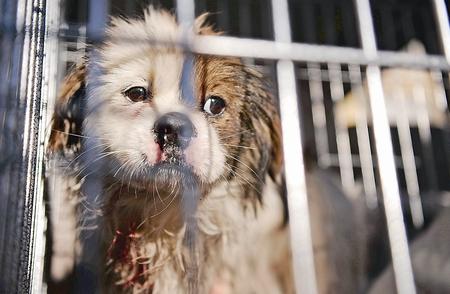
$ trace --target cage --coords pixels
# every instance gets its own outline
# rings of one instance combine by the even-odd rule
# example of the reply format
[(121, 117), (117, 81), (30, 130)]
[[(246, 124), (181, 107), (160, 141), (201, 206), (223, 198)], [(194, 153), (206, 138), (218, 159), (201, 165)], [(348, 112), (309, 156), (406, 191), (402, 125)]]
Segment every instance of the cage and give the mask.
[[(186, 51), (196, 54), (239, 57), (244, 63), (256, 68), (270, 80), (279, 105), (283, 138), (285, 188), (287, 196), (295, 288), (297, 293), (376, 293), (396, 291), (400, 293), (446, 293), (450, 288), (447, 280), (449, 273), (448, 224), (450, 212), (450, 135), (449, 131), (450, 53), (449, 3), (443, 0), (416, 1), (322, 0), (234, 0), (224, 1), (204, 0), (192, 1), (104, 0), (88, 1), (2, 0), (0, 4), (1, 75), (0, 94), (0, 263), (0, 293), (95, 292), (97, 285), (96, 267), (88, 262), (95, 257), (98, 240), (87, 232), (83, 246), (86, 253), (69, 283), (54, 283), (50, 277), (52, 207), (48, 194), (51, 184), (46, 179), (46, 148), (55, 101), (64, 78), (87, 54), (90, 47), (102, 42), (110, 15), (122, 17), (142, 17), (143, 9), (150, 4), (172, 11), (181, 23), (191, 24), (196, 16), (209, 11), (208, 21), (224, 35), (186, 38), (181, 45)], [(314, 182), (327, 192), (325, 199), (312, 199), (307, 175), (311, 169), (317, 172)], [(328, 206), (328, 214), (313, 218), (318, 206)], [(321, 238), (327, 239), (326, 245), (313, 241)]]

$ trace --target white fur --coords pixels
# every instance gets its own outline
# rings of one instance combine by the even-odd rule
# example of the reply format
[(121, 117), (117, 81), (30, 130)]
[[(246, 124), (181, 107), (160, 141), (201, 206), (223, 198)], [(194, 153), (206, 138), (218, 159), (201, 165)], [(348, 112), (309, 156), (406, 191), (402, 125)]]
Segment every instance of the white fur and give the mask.
[[(145, 21), (128, 22), (123, 20), (113, 20), (115, 26), (108, 32), (112, 41), (96, 55), (99, 59), (92, 62), (97, 69), (89, 78), (88, 116), (85, 123), (85, 129), (91, 141), (91, 146), (108, 146), (110, 150), (120, 152), (114, 157), (119, 165), (127, 165), (118, 172), (112, 172), (117, 177), (124, 178), (134, 168), (142, 163), (142, 155), (146, 154), (149, 165), (154, 165), (157, 146), (152, 131), (156, 119), (169, 112), (182, 112), (188, 115), (196, 128), (198, 136), (193, 139), (185, 152), (187, 161), (203, 182), (210, 183), (218, 179), (224, 168), (225, 155), (218, 141), (217, 133), (208, 123), (204, 115), (199, 113), (197, 109), (192, 109), (185, 105), (179, 91), (179, 87), (184, 58), (180, 50), (156, 45), (152, 42), (158, 40), (175, 42), (179, 37), (179, 29), (172, 16), (150, 9), (146, 14)], [(123, 95), (124, 91), (135, 86), (141, 86), (151, 89), (154, 95), (150, 102), (131, 102)], [(131, 39), (126, 41), (121, 40), (122, 35)], [(108, 155), (104, 160), (112, 158)]]
[[(259, 205), (257, 214), (251, 209), (244, 209), (242, 204), (242, 192), (238, 183), (234, 182), (230, 184), (225, 183), (215, 188), (201, 204), (197, 214), (199, 230), (199, 251), (208, 253), (200, 266), (200, 278), (199, 293), (213, 293), (214, 289), (220, 286), (225, 293), (252, 293), (283, 294), (286, 289), (277, 275), (283, 275), (289, 280), (291, 270), (288, 255), (288, 236), (285, 230), (281, 228), (283, 217), (281, 199), (274, 184), (271, 179), (266, 177), (267, 184), (263, 192), (263, 203)], [(159, 273), (155, 276), (153, 294), (163, 294), (167, 293), (184, 294), (186, 285), (182, 251), (182, 237), (185, 230), (181, 230), (175, 238), (177, 242), (175, 246), (155, 241), (150, 241), (146, 243), (143, 255), (151, 259), (156, 257), (155, 264), (160, 264)]]

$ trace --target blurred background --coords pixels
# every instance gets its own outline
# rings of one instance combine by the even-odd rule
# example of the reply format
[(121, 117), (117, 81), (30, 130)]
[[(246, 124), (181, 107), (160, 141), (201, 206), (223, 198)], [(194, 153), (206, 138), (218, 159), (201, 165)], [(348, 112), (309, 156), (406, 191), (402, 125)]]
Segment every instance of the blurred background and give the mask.
[[(0, 7), (0, 289), (1, 293), (25, 292), (45, 288), (38, 274), (33, 274), (37, 266), (45, 272), (45, 237), (46, 217), (42, 166), (44, 145), (48, 123), (59, 84), (67, 73), (86, 54), (86, 45), (91, 43), (88, 26), (96, 14), (88, 0), (38, 1), (0, 0)], [(383, 203), (366, 76), (367, 63), (347, 55), (319, 60), (337, 47), (362, 51), (357, 9), (353, 0), (288, 0), (292, 42), (316, 46), (316, 58), (295, 61), (295, 72), (300, 109), (305, 159), (308, 165), (327, 172), (327, 177), (334, 178), (354, 211), (362, 211), (365, 226), (356, 229), (366, 230), (370, 240), (366, 242), (364, 277), (358, 292), (367, 292), (383, 276), (388, 276), (390, 259), (387, 225), (383, 213)], [(449, 57), (444, 54), (434, 0), (371, 0), (370, 6), (378, 49), (386, 53), (380, 63), (383, 86), (405, 226), (410, 244), (427, 232), (439, 215), (446, 212), (450, 202), (450, 142), (449, 103), (450, 96)], [(194, 1), (196, 15), (210, 11), (209, 22), (228, 36), (274, 41), (271, 0)], [(104, 9), (98, 12), (100, 17), (106, 15), (140, 17), (146, 5), (151, 4), (175, 11), (175, 1), (99, 0)], [(275, 59), (245, 58), (245, 62), (259, 67), (276, 86)], [(448, 226), (444, 231), (436, 229), (437, 235), (450, 234)], [(448, 18), (449, 1), (441, 1), (445, 6)], [(442, 258), (450, 258), (450, 253), (443, 252)]]

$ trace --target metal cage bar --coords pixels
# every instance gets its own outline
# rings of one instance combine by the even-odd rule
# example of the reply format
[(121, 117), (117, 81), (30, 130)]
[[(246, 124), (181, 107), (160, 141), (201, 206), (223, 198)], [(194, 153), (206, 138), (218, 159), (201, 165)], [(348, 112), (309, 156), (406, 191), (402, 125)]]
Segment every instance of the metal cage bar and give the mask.
[[(43, 169), (47, 94), (50, 74), (47, 66), (50, 62), (54, 47), (54, 43), (46, 43), (49, 37), (48, 30), (50, 26), (58, 25), (58, 13), (54, 14), (55, 10), (50, 10), (46, 0), (35, 0), (31, 1), (18, 1), (16, 5), (11, 5), (15, 19), (15, 23), (7, 29), (11, 29), (15, 35), (13, 42), (16, 50), (11, 57), (12, 64), (17, 80), (8, 94), (2, 93), (2, 99), (16, 100), (15, 110), (16, 130), (8, 130), (20, 135), (16, 136), (14, 141), (8, 142), (17, 148), (12, 158), (10, 174), (18, 177), (9, 181), (9, 193), (3, 194), (14, 199), (14, 203), (7, 208), (7, 213), (1, 216), (2, 221), (15, 226), (14, 230), (7, 231), (2, 237), (4, 244), (2, 251), (2, 268), (9, 270), (0, 278), (0, 292), (15, 293), (42, 292), (43, 270), (43, 259), (45, 244), (44, 230), (45, 226), (42, 173)], [(11, 188), (16, 193), (12, 194)]]
[(438, 30), (440, 35), (440, 40), (442, 45), (443, 53), (449, 63), (450, 63), (450, 28), (448, 12), (446, 5), (444, 0), (433, 0), (435, 12), (436, 21), (438, 26)]
[(370, 208), (377, 207), (378, 203), (377, 194), (377, 190), (373, 165), (374, 160), (371, 147), (368, 126), (368, 119), (367, 108), (368, 98), (364, 90), (359, 87), (363, 84), (360, 66), (350, 65), (349, 70), (350, 79), (352, 87), (352, 91), (356, 91), (360, 96), (360, 101), (359, 102), (362, 106), (359, 112), (355, 123), (356, 125), (356, 130), (362, 178), (364, 183), (364, 192), (366, 205)]
[[(184, 189), (182, 198), (183, 216), (185, 221), (186, 227), (183, 244), (187, 248), (189, 256), (186, 262), (186, 273), (188, 280), (188, 294), (194, 294), (198, 292), (198, 275), (199, 271), (197, 258), (195, 259), (197, 247), (197, 233), (198, 225), (195, 216), (199, 199), (197, 186), (192, 189)], [(195, 21), (195, 2), (192, 0), (177, 0), (176, 4), (178, 20), (182, 27), (184, 39), (187, 46), (183, 49), (186, 49), (181, 76), (180, 88), (181, 98), (190, 105), (193, 105), (195, 100), (194, 87), (192, 83), (194, 71), (194, 57), (190, 51), (189, 42), (193, 34), (192, 27)]]
[[(302, 140), (296, 84), (295, 70), (293, 61), (283, 58), (277, 62), (277, 75), (281, 122), (283, 137), (283, 146), (284, 156), (290, 159), (284, 161), (289, 213), (290, 217), (291, 246), (293, 254), (293, 262), (295, 286), (297, 293), (313, 294), (317, 292), (317, 287), (314, 264), (312, 241), (307, 194), (305, 172), (305, 168), (302, 151), (303, 147)], [(272, 0), (272, 10), (275, 40), (278, 44), (291, 43), (291, 30), (289, 21), (288, 4), (286, 0), (281, 1)]]
[(195, 41), (192, 50), (197, 53), (227, 56), (245, 57), (276, 60), (287, 59), (295, 61), (336, 63), (347, 64), (358, 64), (363, 65), (372, 64), (380, 66), (403, 66), (407, 65), (411, 67), (424, 68), (432, 68), (444, 70), (450, 70), (450, 65), (444, 57), (437, 55), (418, 56), (413, 54), (391, 51), (378, 51), (377, 56), (369, 56), (365, 55), (363, 50), (355, 48), (333, 46), (329, 45), (316, 45), (300, 43), (291, 43), (232, 37), (222, 36), (195, 36)]
[[(369, 64), (366, 70), (368, 84), (369, 98), (371, 109), (375, 139), (376, 152), (382, 191), (384, 201), (384, 205), (391, 251), (391, 256), (395, 275), (396, 287), (399, 294), (411, 294), (416, 293), (412, 267), (402, 210), (401, 206), (400, 197), (389, 124), (386, 108), (380, 69), (378, 66)], [(378, 55), (375, 34), (369, 0), (355, 0), (355, 4), (357, 12), (360, 37), (364, 54), (369, 58), (374, 58)]]

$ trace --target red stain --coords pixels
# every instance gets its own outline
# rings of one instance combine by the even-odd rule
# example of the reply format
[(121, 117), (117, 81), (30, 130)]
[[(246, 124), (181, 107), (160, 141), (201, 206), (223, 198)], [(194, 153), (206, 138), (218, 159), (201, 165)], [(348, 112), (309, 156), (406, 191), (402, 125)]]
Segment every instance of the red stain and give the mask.
[[(139, 238), (139, 234), (136, 231), (136, 227), (133, 223), (129, 228), (124, 231), (116, 230), (114, 237), (110, 246), (108, 250), (108, 257), (112, 259), (119, 267), (123, 267), (128, 268), (129, 273), (132, 273), (131, 277), (126, 280), (122, 285), (124, 288), (128, 288), (132, 287), (137, 284), (145, 285), (146, 279), (145, 274), (148, 269), (148, 264), (139, 262), (134, 258), (132, 256), (131, 252), (132, 248), (136, 246), (135, 241)], [(153, 284), (149, 284), (151, 285), (146, 285), (147, 290), (151, 293), (153, 289)]]
[(121, 230), (116, 230), (113, 240), (108, 250), (108, 256), (112, 259), (121, 263), (131, 263), (130, 250), (132, 241), (138, 237), (134, 229), (130, 228), (124, 232), (120, 231)]

